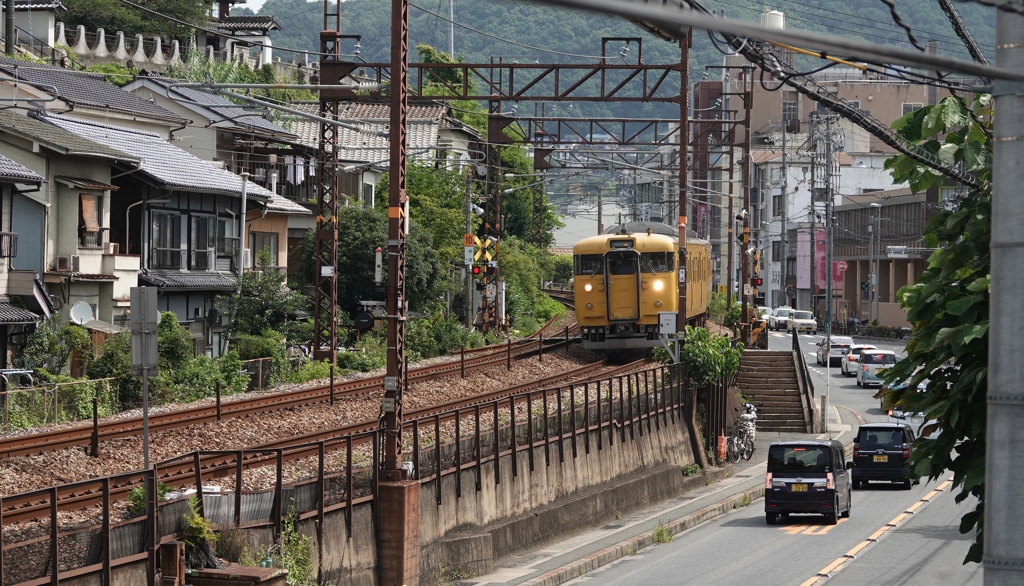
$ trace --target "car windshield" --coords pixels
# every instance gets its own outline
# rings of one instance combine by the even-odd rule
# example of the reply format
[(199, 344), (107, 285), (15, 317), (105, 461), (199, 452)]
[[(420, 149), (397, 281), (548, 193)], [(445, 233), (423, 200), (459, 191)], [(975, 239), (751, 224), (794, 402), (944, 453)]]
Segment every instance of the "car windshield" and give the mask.
[(880, 449), (884, 449), (888, 450), (901, 448), (903, 442), (902, 433), (899, 429), (883, 428), (861, 428), (859, 431), (858, 442), (860, 451), (872, 451)]
[(793, 314), (793, 319), (804, 320), (809, 320), (813, 319), (811, 312), (803, 311), (798, 311)]
[(831, 469), (828, 464), (829, 447), (825, 446), (813, 445), (774, 445), (769, 448), (767, 471), (774, 473), (782, 472), (803, 473), (825, 473)]
[(853, 345), (853, 339), (849, 337), (832, 337), (831, 340), (831, 346), (849, 346)]
[(887, 364), (896, 364), (896, 356), (893, 354), (887, 354), (864, 352), (861, 357), (864, 364), (878, 364), (882, 365)]
[(776, 311), (775, 316), (778, 317), (788, 317), (791, 311), (787, 310), (781, 309)]

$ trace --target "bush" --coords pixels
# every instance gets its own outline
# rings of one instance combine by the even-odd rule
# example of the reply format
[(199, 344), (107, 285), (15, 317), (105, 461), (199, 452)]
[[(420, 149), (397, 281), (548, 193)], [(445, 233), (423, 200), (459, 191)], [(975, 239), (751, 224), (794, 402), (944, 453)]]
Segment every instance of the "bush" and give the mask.
[(287, 378), (287, 382), (294, 383), (301, 383), (313, 380), (325, 379), (330, 377), (330, 360), (323, 360), (321, 361), (311, 361), (304, 364), (297, 370), (289, 372)]
[[(159, 357), (158, 366), (161, 371), (171, 371), (185, 366), (187, 362), (195, 356), (195, 351), (191, 335), (187, 329), (180, 324), (175, 313), (171, 312), (165, 312), (160, 315), (158, 327), (158, 349)], [(130, 345), (129, 347), (129, 367), (130, 365)]]
[(21, 353), (21, 362), (25, 369), (45, 370), (51, 373), (60, 373), (66, 366), (74, 350), (88, 350), (91, 345), (91, 338), (85, 329), (77, 325), (69, 323), (61, 324), (58, 315), (38, 323), (34, 331), (27, 335), (26, 343)]
[(122, 409), (132, 407), (141, 403), (142, 395), (142, 380), (131, 375), (131, 364), (130, 333), (122, 332), (106, 340), (101, 356), (90, 363), (88, 370), (88, 376), (93, 379), (104, 378), (114, 378), (112, 385), (116, 392), (117, 399)]
[[(706, 386), (724, 377), (730, 376), (737, 372), (743, 348), (742, 344), (732, 347), (727, 337), (714, 335), (704, 328), (695, 328), (691, 326), (686, 326), (686, 341), (682, 348), (680, 360), (686, 365), (688, 375), (691, 381), (698, 386)], [(662, 357), (663, 362), (671, 359), (666, 351), (658, 352), (656, 348), (652, 355)]]
[[(130, 490), (127, 497), (128, 511), (132, 516), (138, 516), (144, 514), (146, 510), (145, 485), (139, 485)], [(158, 482), (157, 487), (157, 503), (166, 500), (166, 495), (171, 491), (171, 487), (163, 483)]]
[(352, 351), (342, 351), (338, 353), (337, 365), (342, 369), (355, 370), (366, 372), (386, 367), (386, 341), (384, 333), (371, 333), (363, 336)]
[(439, 312), (427, 318), (407, 321), (406, 326), (406, 347), (410, 353), (425, 358), (446, 355), (459, 350), (464, 346), (468, 348), (479, 346), (483, 344), (483, 336), (478, 332), (469, 330), (460, 324), (458, 319), (454, 317), (447, 319)]

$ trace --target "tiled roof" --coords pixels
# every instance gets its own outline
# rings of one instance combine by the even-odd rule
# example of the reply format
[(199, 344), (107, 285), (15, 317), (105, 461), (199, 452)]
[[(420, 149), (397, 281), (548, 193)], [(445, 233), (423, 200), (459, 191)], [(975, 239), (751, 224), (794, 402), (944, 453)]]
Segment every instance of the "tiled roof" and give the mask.
[(233, 277), (214, 272), (194, 272), (150, 270), (139, 275), (140, 281), (146, 281), (161, 288), (172, 289), (208, 289), (231, 290), (236, 286)]
[[(339, 113), (339, 117), (348, 119), (371, 120), (379, 120), (384, 121), (390, 119), (390, 104), (370, 102), (357, 101), (344, 103)], [(412, 103), (408, 104), (408, 119), (429, 119), (441, 122), (448, 116), (448, 106), (437, 102)]]
[(0, 110), (0, 132), (7, 132), (41, 144), (46, 147), (64, 154), (97, 157), (136, 163), (140, 161), (139, 157), (105, 146), (97, 142), (91, 141), (61, 128), (18, 113), (13, 110)]
[(228, 16), (212, 24), (217, 29), (227, 31), (259, 31), (282, 30), (272, 15), (238, 15), (236, 16)]
[(282, 213), (290, 215), (312, 215), (312, 211), (301, 205), (295, 202), (277, 194), (272, 194), (271, 200), (267, 204), (267, 208), (268, 212), (277, 213)]
[(177, 115), (149, 101), (134, 95), (108, 82), (102, 74), (75, 72), (60, 68), (0, 57), (0, 72), (22, 80), (56, 88), (59, 99), (71, 104), (138, 115), (181, 123), (186, 121)]
[(0, 154), (0, 182), (12, 182), (41, 183), (43, 178), (28, 168)]
[[(141, 158), (141, 172), (159, 184), (169, 189), (187, 191), (220, 193), (230, 195), (241, 195), (242, 177), (218, 168), (169, 143), (155, 134), (136, 130), (79, 120), (57, 115), (46, 115), (39, 118), (83, 137)], [(254, 183), (248, 182), (248, 197), (269, 200), (272, 193)]]
[(0, 303), (0, 323), (5, 324), (24, 324), (35, 323), (39, 318), (39, 316), (27, 310), (8, 303)]
[[(169, 97), (177, 101), (187, 101), (197, 105), (218, 104), (214, 107), (204, 107), (210, 114), (210, 120), (215, 123), (223, 121), (243, 128), (253, 129), (253, 131), (294, 137), (294, 133), (260, 116), (254, 115), (215, 93), (208, 91), (191, 88), (174, 88), (174, 92), (168, 92)], [(146, 81), (152, 81), (166, 89), (178, 80), (159, 78), (147, 78)]]
[[(355, 119), (344, 119), (343, 121), (362, 127), (364, 133), (344, 128), (339, 128), (339, 159), (348, 162), (368, 163), (388, 160), (389, 155), (390, 141), (388, 137), (378, 135), (389, 131), (389, 124), (381, 121), (370, 121)], [(408, 121), (408, 147), (411, 159), (433, 157), (429, 152), (415, 153), (427, 149), (438, 149), (439, 122), (432, 119), (414, 119), (410, 117)], [(316, 148), (319, 142), (319, 122), (303, 118), (294, 117), (292, 128), (303, 144)], [(290, 105), (295, 109), (309, 113), (319, 115), (319, 107), (317, 103), (303, 102)]]
[(15, 0), (15, 12), (23, 12), (33, 10), (37, 10), (44, 11), (49, 10), (58, 11), (62, 11), (66, 10), (60, 0), (53, 0), (49, 2), (25, 1)]

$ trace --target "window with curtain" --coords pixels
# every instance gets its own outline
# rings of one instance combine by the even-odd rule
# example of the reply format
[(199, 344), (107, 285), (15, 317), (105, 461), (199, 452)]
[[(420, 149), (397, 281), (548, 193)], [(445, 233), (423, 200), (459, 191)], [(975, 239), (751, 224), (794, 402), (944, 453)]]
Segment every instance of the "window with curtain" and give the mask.
[(98, 195), (81, 193), (79, 197), (79, 248), (102, 248), (104, 244), (103, 235), (106, 229), (101, 228), (102, 218), (102, 197)]
[(158, 212), (153, 212), (151, 217), (152, 221), (152, 243), (151, 268), (159, 268), (178, 269), (182, 268), (181, 234), (181, 215), (176, 213)]
[(190, 251), (191, 255), (190, 270), (213, 270), (216, 245), (216, 218), (212, 216), (192, 216)]

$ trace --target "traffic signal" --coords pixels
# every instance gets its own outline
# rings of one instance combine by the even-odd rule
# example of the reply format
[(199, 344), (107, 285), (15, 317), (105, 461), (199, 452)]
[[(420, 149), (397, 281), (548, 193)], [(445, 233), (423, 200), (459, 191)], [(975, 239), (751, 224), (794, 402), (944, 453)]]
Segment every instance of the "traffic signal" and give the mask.
[(753, 270), (756, 274), (760, 270), (759, 262), (759, 250), (754, 250), (752, 256), (752, 262)]
[(477, 276), (481, 274), (481, 267), (478, 265), (473, 265), (472, 268), (472, 275)]
[(756, 287), (761, 287), (763, 284), (763, 278), (762, 278), (758, 276), (755, 276), (751, 278), (751, 286)]

